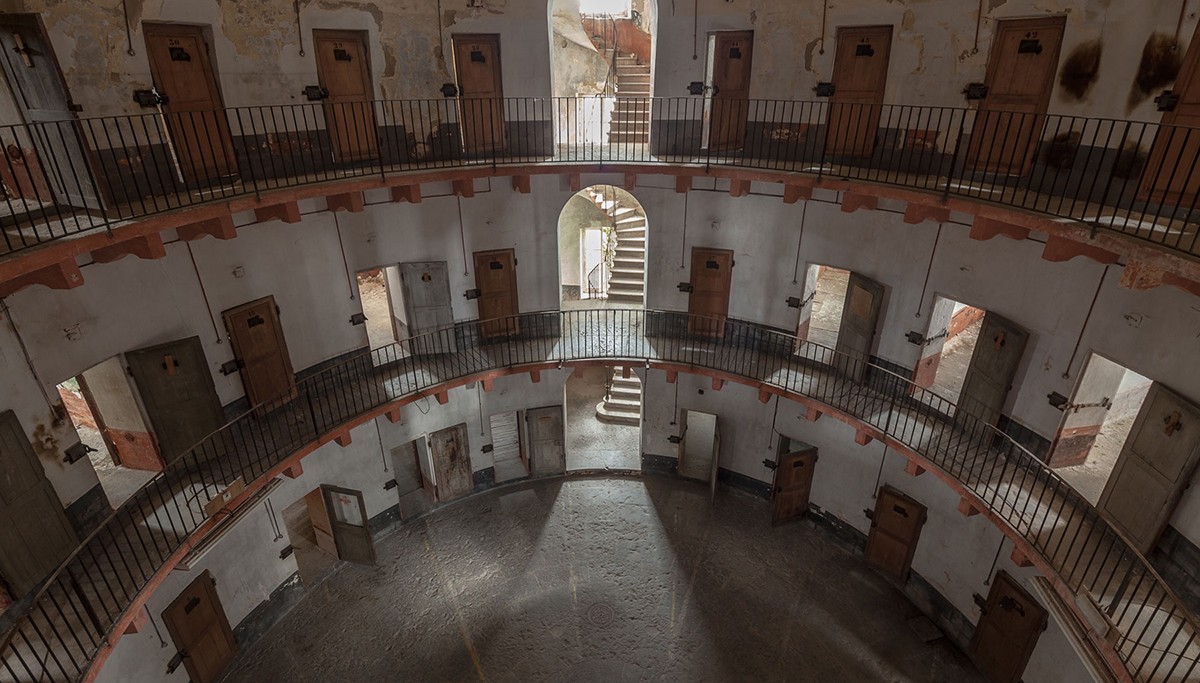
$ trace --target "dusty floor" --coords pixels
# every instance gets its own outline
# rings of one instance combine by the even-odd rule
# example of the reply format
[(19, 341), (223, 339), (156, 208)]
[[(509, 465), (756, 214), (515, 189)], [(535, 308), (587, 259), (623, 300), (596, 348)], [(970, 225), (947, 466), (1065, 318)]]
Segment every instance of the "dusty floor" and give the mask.
[(904, 621), (918, 612), (892, 585), (827, 539), (825, 533), (802, 523), (773, 527), (763, 503), (737, 494), (722, 493), (710, 508), (706, 487), (669, 479), (592, 478), (538, 481), (477, 495), (400, 528), (378, 543), (378, 567), (347, 565), (311, 591), (290, 614), (237, 661), (225, 681), (571, 681), (615, 683), (626, 681), (951, 681), (964, 683), (981, 680), (968, 661), (943, 638), (926, 644)]
[(154, 476), (155, 472), (128, 468), (114, 464), (103, 436), (97, 428), (96, 423), (76, 382), (72, 379), (59, 386), (58, 392), (82, 443), (94, 450), (88, 456), (111, 506), (116, 507), (123, 503)]
[(566, 465), (568, 470), (591, 468), (624, 469), (640, 469), (640, 429), (636, 426), (604, 423), (596, 419), (596, 406), (604, 397), (605, 381), (611, 370), (603, 367), (593, 367), (585, 369), (583, 378), (570, 377), (566, 384)]
[(829, 267), (825, 267), (818, 277), (816, 291), (812, 301), (811, 320), (807, 340), (831, 348), (836, 347), (850, 275), (849, 271)]
[(391, 344), (396, 341), (391, 319), (392, 311), (389, 301), (385, 275), (382, 270), (363, 271), (357, 275), (359, 295), (363, 312), (367, 319), (365, 323), (371, 348), (377, 348)]

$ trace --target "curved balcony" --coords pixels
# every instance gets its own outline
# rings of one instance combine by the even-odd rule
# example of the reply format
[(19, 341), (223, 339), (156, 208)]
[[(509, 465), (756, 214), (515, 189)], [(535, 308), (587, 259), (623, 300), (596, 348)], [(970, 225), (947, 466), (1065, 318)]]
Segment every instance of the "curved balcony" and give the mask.
[[(1055, 261), (1083, 253), (1111, 264), (1133, 244), (1139, 261), (1157, 255), (1198, 255), (1200, 129), (1141, 122), (944, 107), (838, 104), (796, 101), (593, 97), (589, 98), (400, 100), (248, 107), (169, 114), (157, 113), (0, 127), (0, 138), (10, 141), (0, 172), (9, 193), (0, 204), (1, 252), (17, 258), (31, 248), (96, 233), (100, 238), (77, 245), (101, 262), (132, 253), (150, 259), (163, 250), (156, 231), (176, 226), (184, 240), (207, 234), (232, 237), (233, 223), (208, 225), (221, 212), (261, 209), (260, 219), (299, 220), (271, 206), (303, 196), (327, 196), (331, 208), (362, 209), (362, 189), (391, 188), (395, 200), (419, 201), (419, 179), (457, 179), (486, 174), (525, 174), (518, 188), (528, 192), (528, 173), (593, 171), (723, 174), (733, 179), (732, 195), (747, 193), (751, 180), (783, 182), (785, 202), (810, 197), (814, 186), (854, 193), (862, 188), (896, 187), (889, 196), (921, 201), (910, 220), (947, 220), (951, 209), (985, 215), (972, 207), (987, 206), (993, 215), (1017, 217), (976, 226), (982, 239), (1000, 234), (1023, 238), (1033, 229), (1061, 231), (1073, 245), (1054, 244)], [(139, 231), (130, 228), (155, 215), (205, 207), (185, 220), (163, 219)], [(1200, 294), (1200, 269), (1190, 260), (1182, 266), (1185, 285)], [(641, 121), (613, 123), (613, 110), (642, 116)], [(872, 197), (843, 197), (843, 205), (873, 206)], [(9, 281), (29, 270), (9, 267), (0, 276)], [(119, 232), (146, 240), (121, 246)], [(53, 276), (16, 284), (55, 283)], [(641, 138), (648, 129), (650, 144), (622, 141)]]
[(972, 511), (983, 512), (1052, 583), (1066, 601), (1091, 617), (1089, 636), (1119, 681), (1192, 681), (1200, 658), (1197, 622), (1145, 559), (1082, 497), (1037, 458), (963, 406), (957, 406), (887, 370), (761, 325), (660, 311), (588, 310), (526, 314), (508, 319), (469, 322), (359, 355), (299, 383), (295, 392), (253, 408), (174, 461), (93, 532), (25, 603), (24, 611), (2, 641), (0, 681), (72, 681), (95, 672), (158, 583), (214, 525), (200, 503), (239, 477), (249, 484), (247, 492), (229, 505), (235, 507), (325, 442), (347, 439), (350, 428), (385, 415), (398, 419), (400, 406), (428, 395), (444, 399), (449, 388), (500, 376), (586, 363), (643, 365), (672, 372), (699, 373), (755, 387), (764, 402), (773, 394), (805, 404), (813, 417), (822, 412), (856, 427), (856, 440), (880, 439), (955, 489)]

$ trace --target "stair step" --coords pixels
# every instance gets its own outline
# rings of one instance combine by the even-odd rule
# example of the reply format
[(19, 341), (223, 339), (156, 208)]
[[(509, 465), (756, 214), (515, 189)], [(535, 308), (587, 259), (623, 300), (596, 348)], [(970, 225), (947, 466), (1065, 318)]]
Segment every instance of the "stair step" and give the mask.
[(596, 417), (598, 421), (613, 424), (623, 424), (633, 426), (640, 426), (640, 411), (636, 414), (611, 410), (602, 402), (596, 407)]
[(609, 284), (609, 292), (616, 290), (629, 293), (638, 292), (644, 292), (644, 285), (643, 281), (634, 279), (610, 279)]
[(609, 135), (609, 143), (623, 143), (646, 144), (649, 140), (649, 134), (631, 133), (614, 133)]
[(636, 280), (640, 282), (644, 281), (645, 268), (639, 268), (635, 269), (629, 268), (616, 268), (615, 266), (611, 272), (612, 278), (620, 280)]
[(650, 73), (623, 73), (618, 72), (617, 81), (619, 88), (625, 85), (645, 84), (647, 88), (650, 86)]
[(640, 390), (641, 385), (641, 381), (636, 373), (631, 372), (628, 378), (624, 377), (621, 368), (614, 368), (612, 379), (612, 386), (631, 387)]
[(622, 229), (618, 228), (617, 232), (618, 240), (625, 239), (630, 239), (641, 238), (643, 241), (645, 238), (646, 226)]
[(646, 222), (646, 216), (638, 214), (634, 216), (627, 216), (620, 219), (617, 222), (618, 227), (625, 226), (630, 227), (634, 227), (634, 224), (639, 224), (644, 226)]

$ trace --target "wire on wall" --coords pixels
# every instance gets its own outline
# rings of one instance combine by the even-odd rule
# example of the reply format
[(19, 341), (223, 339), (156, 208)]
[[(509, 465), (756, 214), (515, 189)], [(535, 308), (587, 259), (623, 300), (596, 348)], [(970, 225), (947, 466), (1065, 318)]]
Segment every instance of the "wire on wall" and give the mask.
[(354, 278), (352, 274), (349, 266), (341, 230), (340, 229), (340, 222), (338, 218), (338, 213), (334, 210), (333, 215), (335, 225), (335, 229), (348, 286), (351, 301), (356, 300), (357, 289), (354, 282)]
[(801, 254), (801, 246), (805, 229), (808, 201), (803, 202), (800, 226), (793, 277), (792, 285), (798, 284), (798, 276)]
[(461, 195), (456, 195), (461, 248), (464, 267), (463, 277), (470, 275), (468, 257), (465, 242), (465, 230), (463, 218)]
[(294, 0), (294, 9), (296, 24), (299, 46), (299, 56), (304, 57), (306, 54), (304, 47), (303, 35), (301, 21), (301, 13), (300, 0)]
[(128, 6), (128, 0), (122, 0), (122, 7), (124, 15), (125, 28), (127, 39), (127, 55), (131, 56), (135, 56), (136, 52), (133, 47), (133, 41), (132, 30)]
[(698, 28), (699, 0), (695, 0), (693, 18), (694, 16), (693, 37), (693, 55), (692, 59), (695, 61), (698, 60)]
[(924, 280), (920, 297), (918, 303), (918, 308), (915, 314), (916, 319), (921, 317), (923, 306), (932, 269), (944, 223), (939, 222), (927, 269)]
[(881, 459), (880, 464), (872, 494), (873, 499), (877, 497), (877, 493), (879, 489), (882, 477), (882, 471), (884, 467), (889, 450), (888, 446), (885, 442), (883, 452)]
[(825, 41), (827, 30), (827, 19), (829, 0), (824, 0), (822, 10), (821, 30), (820, 41), (820, 46), (818, 54), (823, 55), (825, 54)]
[(219, 345), (223, 343), (223, 339), (216, 323), (215, 319), (205, 286), (201, 277), (191, 244), (185, 243), (202, 296), (216, 340), (215, 343)]
[(684, 205), (681, 244), (681, 257), (680, 268), (681, 270), (686, 268), (686, 243), (688, 220), (688, 197), (690, 193), (685, 193), (684, 198)]
[(1089, 307), (1084, 321), (1081, 327), (1070, 358), (1062, 375), (1062, 379), (1070, 379), (1071, 375), (1071, 369), (1076, 358), (1085, 333), (1104, 284), (1110, 266), (1106, 265), (1100, 276), (1092, 301)]
[(973, 41), (973, 46), (970, 55), (976, 55), (979, 51), (979, 39), (984, 12), (984, 0), (979, 0), (977, 11), (977, 17)]

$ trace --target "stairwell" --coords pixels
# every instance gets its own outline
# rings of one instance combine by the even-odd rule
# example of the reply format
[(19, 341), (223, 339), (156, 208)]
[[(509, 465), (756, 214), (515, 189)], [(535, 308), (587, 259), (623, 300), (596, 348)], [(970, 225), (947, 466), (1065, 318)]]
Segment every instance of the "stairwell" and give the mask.
[(649, 63), (640, 64), (636, 56), (618, 53), (616, 60), (616, 98), (609, 131), (609, 142), (614, 145), (645, 144), (649, 143), (650, 116), (651, 72)]

